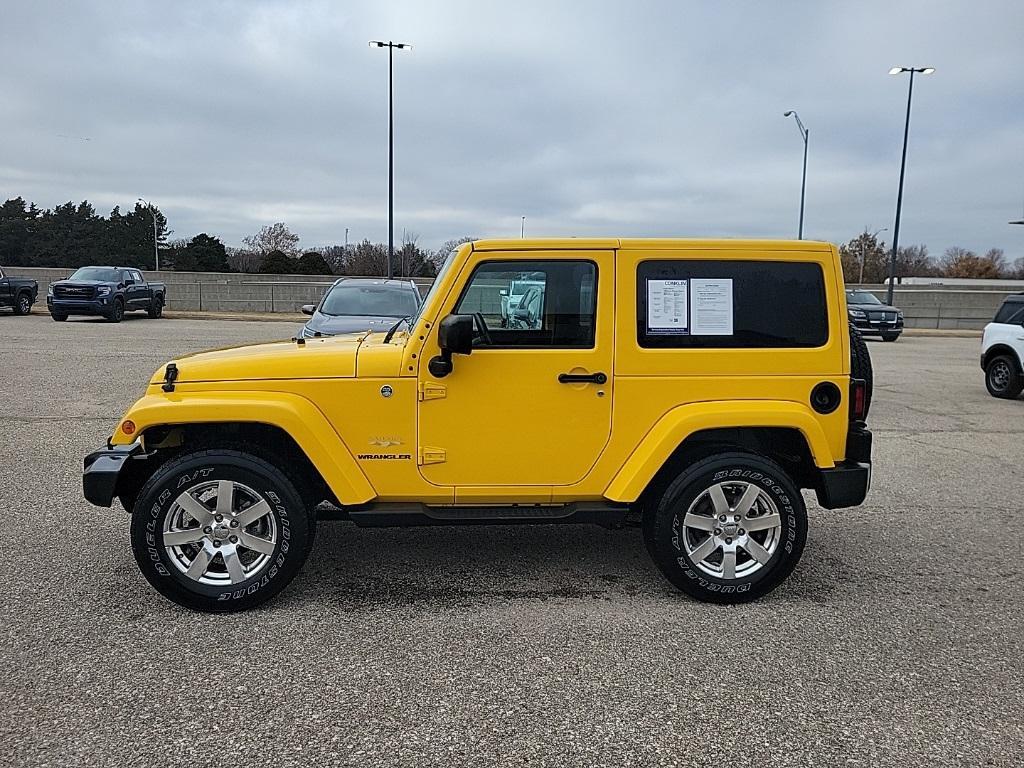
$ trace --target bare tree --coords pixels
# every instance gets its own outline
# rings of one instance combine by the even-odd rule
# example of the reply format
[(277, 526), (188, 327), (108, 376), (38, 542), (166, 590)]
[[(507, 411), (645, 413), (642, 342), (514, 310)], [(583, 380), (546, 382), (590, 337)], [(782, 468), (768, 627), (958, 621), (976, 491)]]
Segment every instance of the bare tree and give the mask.
[(227, 260), (229, 265), (233, 271), (247, 273), (253, 273), (258, 272), (261, 260), (261, 256), (249, 250), (236, 248), (226, 248), (227, 254)]
[(259, 232), (243, 239), (246, 249), (255, 253), (261, 258), (274, 251), (279, 251), (294, 259), (300, 255), (299, 236), (292, 233), (284, 223), (278, 222), (272, 225), (262, 227)]
[(1001, 249), (992, 249), (982, 258), (970, 250), (959, 247), (950, 247), (945, 253), (941, 262), (943, 276), (955, 278), (1001, 278), (1005, 270), (1005, 257)]

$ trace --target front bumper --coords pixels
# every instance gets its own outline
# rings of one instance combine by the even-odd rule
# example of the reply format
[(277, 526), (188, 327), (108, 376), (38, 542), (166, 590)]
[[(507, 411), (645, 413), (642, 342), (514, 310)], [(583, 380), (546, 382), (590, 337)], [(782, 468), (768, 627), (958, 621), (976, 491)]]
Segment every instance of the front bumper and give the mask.
[(105, 297), (87, 300), (56, 298), (51, 295), (47, 295), (47, 307), (51, 314), (55, 313), (69, 315), (105, 315), (111, 313), (112, 303), (112, 297)]
[(851, 425), (847, 440), (845, 460), (833, 468), (820, 470), (820, 481), (816, 490), (819, 504), (826, 509), (833, 509), (857, 506), (863, 503), (870, 488), (871, 478), (871, 458), (872, 436), (870, 431), (859, 425)]
[(897, 315), (896, 319), (892, 320), (851, 317), (849, 319), (862, 335), (876, 335), (901, 334), (904, 328), (904, 320), (902, 316)]
[(90, 454), (84, 459), (83, 484), (83, 492), (86, 500), (97, 506), (110, 507), (117, 493), (119, 477), (131, 459), (143, 453), (143, 446), (139, 441), (128, 445), (120, 445), (110, 446)]

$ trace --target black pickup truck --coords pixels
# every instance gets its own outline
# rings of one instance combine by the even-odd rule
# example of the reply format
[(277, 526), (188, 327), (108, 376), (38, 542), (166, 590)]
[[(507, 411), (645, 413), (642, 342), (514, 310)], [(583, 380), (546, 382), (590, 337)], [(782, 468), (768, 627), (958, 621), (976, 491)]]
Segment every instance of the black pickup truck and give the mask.
[(10, 277), (5, 274), (2, 268), (0, 268), (0, 307), (11, 307), (15, 315), (22, 315), (29, 314), (38, 294), (38, 284), (36, 280), (31, 279)]
[(152, 319), (161, 317), (166, 298), (166, 286), (159, 282), (147, 282), (138, 269), (117, 267), (88, 266), (80, 268), (67, 279), (50, 283), (47, 294), (47, 305), (52, 318), (56, 321), (65, 321), (69, 315), (87, 315), (102, 316), (112, 322), (120, 322), (126, 311), (145, 310)]

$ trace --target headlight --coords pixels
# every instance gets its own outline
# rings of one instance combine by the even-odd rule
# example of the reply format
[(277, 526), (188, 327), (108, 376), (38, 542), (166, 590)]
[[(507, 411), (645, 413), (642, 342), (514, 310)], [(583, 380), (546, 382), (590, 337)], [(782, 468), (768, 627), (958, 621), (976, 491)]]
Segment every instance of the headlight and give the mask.
[(97, 289), (97, 296), (104, 296), (109, 294), (111, 290), (109, 286), (102, 286)]
[(904, 317), (904, 313), (901, 311), (897, 311), (897, 316), (899, 319), (903, 319)]
[(47, 287), (47, 295), (49, 296), (53, 296), (54, 292), (53, 284), (49, 284)]
[(856, 318), (866, 318), (866, 313), (860, 310), (853, 309), (849, 309), (849, 316)]

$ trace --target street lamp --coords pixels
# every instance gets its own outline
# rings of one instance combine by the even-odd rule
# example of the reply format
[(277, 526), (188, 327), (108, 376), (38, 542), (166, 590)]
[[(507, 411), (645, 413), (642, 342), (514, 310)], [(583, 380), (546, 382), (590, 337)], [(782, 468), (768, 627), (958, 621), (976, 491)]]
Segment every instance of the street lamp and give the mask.
[(389, 52), (389, 202), (388, 206), (389, 214), (389, 232), (387, 276), (390, 280), (393, 276), (393, 266), (392, 268), (394, 250), (393, 231), (393, 52), (395, 48), (401, 49), (412, 48), (411, 44), (377, 41), (369, 41), (369, 47), (388, 48)]
[(915, 74), (931, 75), (936, 69), (929, 67), (922, 68), (906, 67), (894, 67), (889, 70), (889, 75), (899, 75), (905, 72), (910, 72), (904, 137), (894, 231), (892, 250), (889, 273), (889, 282), (887, 294), (887, 304), (891, 306), (893, 302), (893, 298), (900, 226), (908, 138), (914, 77)]
[(137, 202), (145, 204), (151, 212), (153, 229), (155, 264), (155, 271), (160, 271), (159, 262), (157, 224), (155, 208), (151, 203), (140, 197)]
[[(860, 271), (858, 284), (862, 285), (863, 281), (866, 255), (865, 250), (865, 242), (867, 238), (862, 238), (861, 244), (860, 265)], [(887, 228), (880, 228), (870, 235), (872, 239), (877, 238), (877, 235), (887, 230)], [(867, 229), (865, 226), (865, 234), (867, 234)]]
[(526, 218), (524, 214), (521, 218), (521, 238), (525, 238), (525, 220)]
[(804, 213), (806, 179), (808, 144), (809, 131), (804, 126), (795, 110), (791, 110), (784, 113), (784, 117), (793, 116), (800, 132), (804, 145), (802, 178), (800, 212), (798, 238), (802, 240)]

